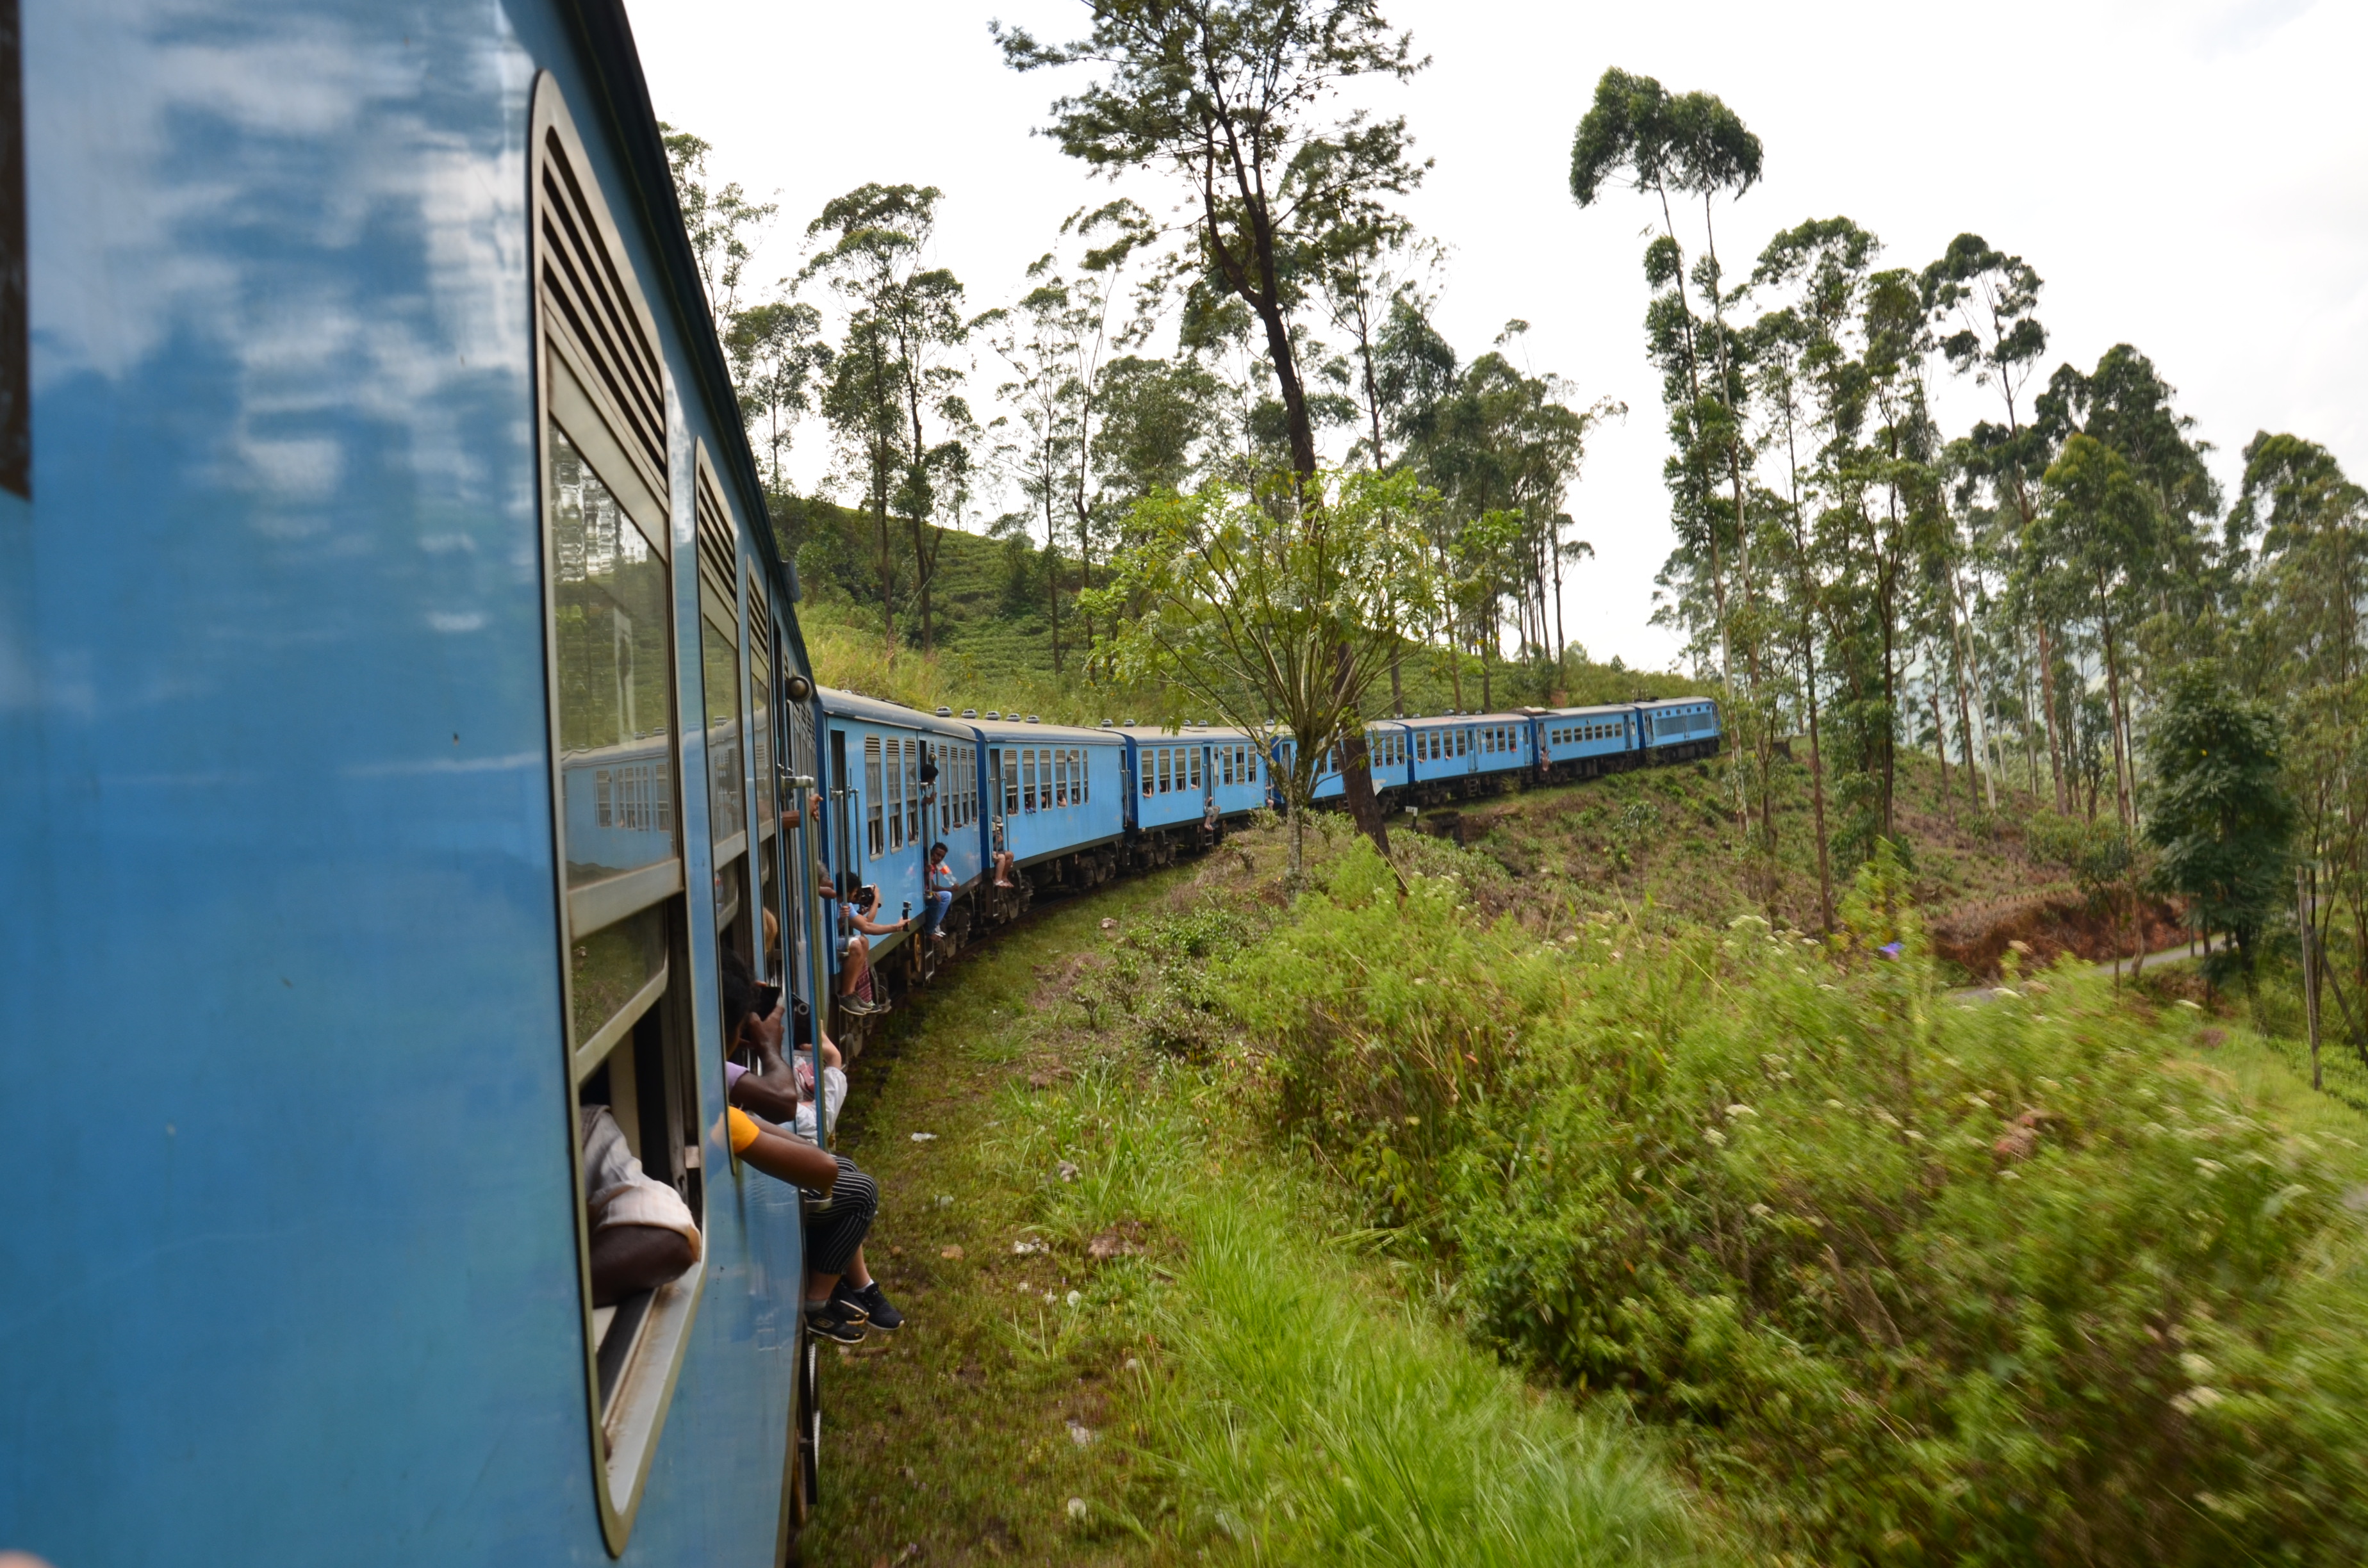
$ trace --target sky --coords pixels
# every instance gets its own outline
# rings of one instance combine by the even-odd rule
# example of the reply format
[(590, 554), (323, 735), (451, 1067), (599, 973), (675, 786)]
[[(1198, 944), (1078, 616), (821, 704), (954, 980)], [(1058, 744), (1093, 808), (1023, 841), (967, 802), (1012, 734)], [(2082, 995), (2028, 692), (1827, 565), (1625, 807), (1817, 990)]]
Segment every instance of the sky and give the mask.
[[(2089, 368), (2114, 343), (2135, 344), (2172, 384), (2231, 494), (2256, 430), (2288, 430), (2328, 445), (2354, 476), (2368, 476), (2368, 127), (2357, 67), (2368, 55), (2368, 0), (1997, 0), (1984, 7), (1717, 0), (1656, 7), (1384, 0), (1383, 12), (1432, 62), (1411, 84), (1372, 93), (1372, 107), (1404, 116), (1432, 168), (1405, 210), (1450, 250), (1437, 322), (1467, 359), (1487, 349), (1509, 318), (1531, 324), (1509, 352), (1571, 382), (1577, 405), (1611, 396), (1632, 411), (1594, 437), (1569, 511), (1596, 552), (1565, 589), (1568, 632), (1595, 657), (1665, 668), (1679, 640), (1651, 622), (1655, 579), (1673, 543), (1660, 477), (1667, 437), (1644, 341), (1643, 199), (1615, 191), (1581, 210), (1567, 193), (1569, 140), (1602, 70), (1612, 65), (1725, 98), (1765, 144), (1765, 178), (1717, 220), (1731, 276), (1775, 233), (1808, 218), (1847, 214), (1884, 242), (1884, 265), (1922, 267), (1966, 231), (2029, 261), (2044, 278), (2047, 359)], [(1055, 94), (1085, 78), (1009, 73), (986, 30), (995, 17), (1062, 40), (1084, 32), (1087, 10), (1075, 0), (882, 0), (859, 6), (732, 0), (628, 0), (657, 112), (714, 145), (710, 173), (781, 208), (747, 278), (761, 287), (797, 269), (807, 223), (828, 199), (868, 180), (938, 185), (943, 191), (937, 259), (963, 280), (975, 311), (1009, 301), (1069, 212), (1112, 194), (1033, 131)], [(1940, 414), (1951, 435), (1994, 413), (1990, 394), (1941, 373)], [(828, 458), (825, 431), (809, 422), (791, 460), (801, 483), (819, 481)], [(1121, 187), (1163, 215), (1174, 199), (1147, 181)], [(973, 380), (981, 405), (997, 380), (987, 362)]]

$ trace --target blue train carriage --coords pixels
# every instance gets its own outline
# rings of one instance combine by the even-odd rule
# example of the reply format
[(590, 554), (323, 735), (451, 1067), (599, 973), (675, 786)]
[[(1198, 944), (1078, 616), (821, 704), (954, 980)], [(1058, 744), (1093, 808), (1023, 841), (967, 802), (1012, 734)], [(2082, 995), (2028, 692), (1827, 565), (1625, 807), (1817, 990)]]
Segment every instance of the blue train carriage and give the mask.
[(1640, 766), (1643, 758), (1642, 717), (1632, 704), (1543, 710), (1532, 722), (1538, 737), (1537, 759), (1542, 776), (1554, 782), (1576, 781)]
[[(822, 746), (827, 792), (821, 827), (827, 880), (843, 894), (870, 885), (880, 893), (872, 920), (888, 925), (923, 915), (928, 894), (925, 869), (929, 846), (942, 841), (959, 893), (947, 920), (949, 943), (920, 942), (916, 930), (867, 937), (878, 990), (922, 982), (973, 929), (972, 899), (985, 864), (980, 826), (984, 813), (978, 735), (971, 726), (943, 711), (933, 714), (831, 687), (819, 696), (825, 731)], [(841, 1016), (836, 1024), (848, 1047), (860, 1047), (867, 1031), (856, 1017)], [(843, 962), (834, 940), (827, 953), (834, 974)]]
[[(0, 1238), (0, 1275), (29, 1284), (0, 1329), (8, 1437), (0, 1473), (0, 1541), (65, 1565), (225, 1556), (261, 1565), (781, 1562), (812, 1493), (815, 1408), (802, 1344), (797, 1195), (737, 1165), (723, 1141), (719, 951), (811, 993), (814, 839), (802, 785), (814, 773), (809, 669), (623, 11), (616, 0), (517, 0), (495, 8), (133, 4), (42, 6), (0, 33), (0, 863), (10, 869), (0, 937), (14, 1008), (0, 1040), (0, 1131), (29, 1186)], [(697, 1228), (697, 1261), (658, 1288), (595, 1305), (584, 1176), (585, 1130), (608, 1126)], [(142, 997), (137, 1094), (92, 1119), (92, 1020), (131, 982)]]
[(1215, 840), (1210, 812), (1216, 801), (1212, 732), (1193, 723), (1167, 730), (1130, 723), (1112, 732), (1122, 738), (1128, 754), (1127, 833), (1131, 863), (1143, 869), (1170, 864), (1180, 855), (1204, 847)]
[(1697, 697), (1641, 701), (1633, 705), (1640, 725), (1640, 737), (1646, 766), (1659, 766), (1717, 756), (1721, 748), (1720, 718), (1716, 702), (1709, 698)]
[(1125, 737), (1115, 730), (1042, 723), (1033, 718), (990, 713), (972, 726), (982, 749), (981, 778), (989, 804), (980, 840), (990, 857), (998, 844), (1013, 856), (1019, 887), (1012, 892), (987, 887), (981, 901), (985, 917), (1002, 921), (1019, 912), (1037, 892), (1080, 891), (1108, 881), (1128, 863), (1128, 748)]
[(1200, 728), (1195, 732), (1207, 747), (1206, 775), (1208, 794), (1215, 802), (1220, 832), (1269, 803), (1270, 775), (1263, 737), (1251, 731), (1219, 726)]
[(1531, 765), (1536, 750), (1528, 715), (1520, 713), (1450, 714), (1405, 720), (1409, 755), (1406, 803), (1429, 807), (1499, 792)]
[[(1368, 767), (1376, 798), (1384, 811), (1394, 809), (1409, 780), (1411, 749), (1409, 733), (1402, 721), (1375, 722), (1365, 727)], [(1345, 809), (1346, 794), (1342, 770), (1342, 747), (1337, 744), (1328, 748), (1319, 765), (1311, 798), (1314, 804), (1326, 809)]]

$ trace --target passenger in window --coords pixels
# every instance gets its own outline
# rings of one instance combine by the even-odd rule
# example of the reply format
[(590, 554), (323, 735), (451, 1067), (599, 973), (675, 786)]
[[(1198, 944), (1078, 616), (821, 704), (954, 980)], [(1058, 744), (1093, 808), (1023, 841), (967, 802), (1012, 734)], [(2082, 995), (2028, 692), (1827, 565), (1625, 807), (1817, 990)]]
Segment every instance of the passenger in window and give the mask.
[(948, 935), (943, 928), (943, 920), (954, 897), (955, 877), (947, 862), (948, 846), (941, 841), (930, 845), (925, 869), (927, 893), (923, 928), (932, 941), (947, 939)]
[[(734, 1104), (726, 1107), (726, 1131), (734, 1154), (759, 1171), (796, 1186), (803, 1191), (807, 1274), (802, 1301), (807, 1327), (819, 1336), (843, 1344), (861, 1343), (868, 1327), (893, 1333), (904, 1321), (870, 1273), (861, 1248), (878, 1208), (877, 1185), (848, 1158), (758, 1122)], [(764, 1040), (767, 1023), (757, 1017), (753, 991), (744, 972), (727, 964), (722, 972), (727, 1050), (752, 1049)], [(769, 1041), (778, 1059), (777, 1032)]]
[[(724, 1071), (728, 1101), (755, 1117), (792, 1130), (808, 1143), (819, 1142), (811, 1062), (803, 1056), (785, 1059), (783, 1039), (786, 1025), (791, 1051), (806, 1050), (814, 1042), (813, 1013), (803, 999), (784, 995), (776, 1000), (770, 1013), (744, 1027), (736, 1041), (727, 1045)], [(823, 1068), (823, 1096), (834, 1126), (848, 1089), (840, 1053), (825, 1030), (819, 1051)], [(735, 953), (726, 949), (722, 961), (728, 973), (722, 982), (728, 999), (737, 985), (748, 987), (761, 1007), (764, 994), (748, 979)], [(732, 1059), (735, 1054), (749, 1058), (746, 1064)]]
[(681, 1276), (700, 1258), (700, 1236), (687, 1202), (674, 1187), (647, 1176), (607, 1105), (585, 1105), (578, 1108), (586, 1209), (591, 1222), (590, 1269), (594, 1306), (608, 1307)]

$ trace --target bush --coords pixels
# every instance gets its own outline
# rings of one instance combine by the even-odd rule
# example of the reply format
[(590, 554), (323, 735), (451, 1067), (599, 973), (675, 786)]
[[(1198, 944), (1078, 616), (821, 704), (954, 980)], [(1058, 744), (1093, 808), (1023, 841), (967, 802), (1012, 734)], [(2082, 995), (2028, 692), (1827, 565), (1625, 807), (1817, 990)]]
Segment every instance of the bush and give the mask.
[(1699, 1471), (1775, 1550), (1840, 1562), (2357, 1562), (2368, 1554), (2368, 1500), (2350, 1480), (2362, 1473), (2361, 1301), (2340, 1152), (2256, 1119), (2222, 1079), (2180, 1057), (2183, 1028), (2115, 1012), (2103, 987), (2054, 974), (1977, 1006), (1941, 994), (1896, 861), (1882, 853), (1861, 876), (1837, 952), (1747, 917), (1726, 931), (1661, 936), (1602, 918), (1554, 942), (1476, 914), (1452, 881), (1417, 877), (1402, 905), (1377, 858), (1352, 850), (1271, 940), (1224, 967), (1223, 994), (1264, 1042), (1282, 1123), (1340, 1171), (1378, 1221), (1456, 1267), (1474, 1332), (1580, 1391), (1611, 1392), (1681, 1432)]

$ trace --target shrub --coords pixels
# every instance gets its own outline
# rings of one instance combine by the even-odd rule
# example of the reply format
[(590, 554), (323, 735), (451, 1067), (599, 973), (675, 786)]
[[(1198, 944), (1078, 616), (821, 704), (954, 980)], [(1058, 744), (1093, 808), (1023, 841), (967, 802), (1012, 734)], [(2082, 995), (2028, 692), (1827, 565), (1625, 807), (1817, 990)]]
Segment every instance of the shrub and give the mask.
[(1942, 994), (1896, 860), (1880, 850), (1852, 895), (1837, 952), (1748, 918), (1725, 931), (1662, 935), (1600, 919), (1554, 943), (1473, 910), (1451, 881), (1417, 877), (1402, 905), (1377, 859), (1352, 850), (1271, 940), (1226, 966), (1222, 991), (1266, 1047), (1281, 1119), (1349, 1180), (1373, 1217), (1456, 1267), (1474, 1332), (1580, 1391), (1610, 1392), (1681, 1431), (1699, 1470), (1776, 1549), (1842, 1562), (2358, 1562), (2368, 1551), (2360, 1394), (2367, 1388), (2340, 1152), (2256, 1119), (2225, 1083), (2178, 1055), (2181, 1029), (2115, 1011), (2101, 986), (2054, 974), (1980, 1006)]

